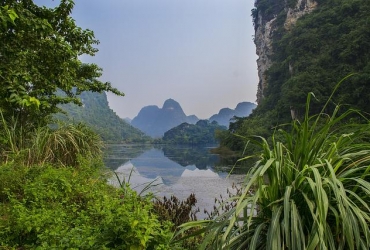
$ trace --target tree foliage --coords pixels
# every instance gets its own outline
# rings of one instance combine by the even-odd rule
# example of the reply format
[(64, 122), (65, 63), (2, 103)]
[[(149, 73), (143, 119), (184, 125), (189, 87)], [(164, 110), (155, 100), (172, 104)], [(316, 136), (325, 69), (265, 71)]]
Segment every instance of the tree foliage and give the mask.
[(94, 55), (97, 51), (93, 46), (98, 43), (92, 31), (84, 30), (77, 26), (70, 15), (74, 4), (73, 0), (61, 0), (58, 6), (52, 9), (38, 6), (31, 0), (2, 0), (0, 6), (0, 103), (0, 248), (9, 249), (170, 249), (169, 242), (172, 235), (170, 222), (159, 220), (153, 209), (151, 197), (140, 197), (127, 185), (120, 189), (112, 187), (102, 173), (102, 142), (96, 133), (84, 125), (49, 126), (51, 115), (60, 111), (60, 105), (69, 103), (82, 104), (78, 96), (87, 91), (97, 92), (110, 91), (119, 95), (124, 95), (108, 83), (101, 82), (97, 79), (101, 74), (101, 70), (96, 64), (84, 64), (78, 59), (82, 55)]
[[(283, 26), (286, 15), (285, 10), (273, 13), (279, 17), (284, 17), (283, 21), (277, 19), (277, 28), (274, 33), (273, 40), (273, 47), (272, 64), (266, 73), (267, 81), (267, 87), (264, 91), (265, 97), (254, 111), (252, 115), (237, 125), (231, 133), (242, 134), (259, 134), (260, 128), (255, 128), (256, 124), (260, 124), (263, 131), (269, 131), (270, 136), (274, 130), (272, 128), (279, 124), (283, 124), (292, 120), (291, 111), (293, 111), (300, 120), (304, 114), (306, 95), (312, 91), (315, 95), (309, 114), (317, 114), (332, 92), (336, 83), (346, 76), (352, 73), (357, 73), (350, 78), (338, 89), (326, 111), (330, 113), (335, 108), (336, 104), (342, 104), (370, 113), (369, 105), (370, 95), (370, 31), (368, 27), (370, 20), (370, 2), (359, 0), (348, 1), (344, 0), (318, 0), (318, 5), (314, 11), (301, 17), (290, 30), (285, 30)], [(256, 1), (257, 10), (263, 9), (266, 1)], [(284, 1), (275, 1), (282, 5)], [(244, 147), (238, 147), (239, 151)]]
[[(268, 85), (266, 92), (266, 98), (261, 104), (260, 110), (264, 111), (273, 109), (280, 110), (278, 119), (283, 121), (290, 117), (290, 107), (294, 107), (299, 113), (304, 114), (305, 100), (308, 93), (313, 91), (318, 101), (312, 105), (311, 113), (319, 112), (323, 104), (330, 95), (336, 83), (350, 73), (357, 73), (357, 75), (344, 84), (333, 99), (334, 103), (349, 104), (368, 113), (369, 109), (368, 101), (369, 97), (370, 66), (370, 32), (368, 28), (370, 5), (368, 1), (353, 0), (355, 1), (332, 0), (322, 2), (313, 13), (302, 17), (291, 31), (285, 31), (281, 39), (275, 39), (273, 46), (274, 53), (273, 58), (273, 64), (267, 73)], [(333, 110), (333, 104), (329, 109)]]
[(176, 127), (171, 129), (164, 134), (163, 139), (164, 143), (187, 144), (216, 144), (217, 142), (215, 135), (216, 131), (221, 130), (225, 130), (226, 127), (218, 125), (217, 121), (210, 122), (206, 120), (199, 120), (195, 125), (193, 124), (183, 123)]
[(0, 21), (1, 25), (6, 29), (9, 22), (14, 24), (14, 20), (19, 17), (18, 16), (14, 11), (13, 9), (9, 9), (9, 6), (7, 5), (0, 7)]
[[(80, 104), (76, 95), (88, 90), (97, 92), (110, 91), (119, 95), (124, 94), (112, 87), (110, 83), (97, 80), (102, 71), (97, 65), (82, 63), (79, 58), (82, 54), (93, 56), (98, 50), (92, 46), (98, 43), (91, 30), (85, 30), (77, 26), (70, 15), (74, 5), (73, 0), (61, 0), (59, 5), (54, 8), (41, 7), (28, 0), (4, 0), (0, 3), (2, 24), (0, 28), (0, 39), (1, 43), (0, 52), (0, 81), (3, 86), (0, 90), (0, 108), (4, 113), (4, 117), (16, 116), (25, 127), (33, 127), (35, 123), (46, 124), (50, 115), (59, 111), (58, 104), (72, 102)], [(12, 10), (16, 15), (9, 15), (10, 21), (5, 20), (3, 11)], [(56, 95), (57, 90), (64, 92), (65, 96)]]

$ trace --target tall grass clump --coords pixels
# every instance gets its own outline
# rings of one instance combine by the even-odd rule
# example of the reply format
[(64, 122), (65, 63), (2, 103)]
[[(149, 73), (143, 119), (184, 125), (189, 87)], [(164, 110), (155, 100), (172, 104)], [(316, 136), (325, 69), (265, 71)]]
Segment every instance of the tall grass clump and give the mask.
[(27, 162), (31, 163), (48, 162), (61, 165), (74, 166), (78, 166), (78, 157), (81, 156), (86, 159), (98, 157), (101, 157), (102, 153), (103, 143), (100, 137), (88, 127), (83, 124), (69, 124), (67, 125), (63, 125), (54, 130), (47, 127), (39, 128), (36, 132), (33, 138), (29, 154), (30, 157)]
[(8, 121), (1, 115), (0, 129), (1, 127), (0, 138), (1, 162), (16, 162), (27, 166), (38, 164), (50, 163), (55, 165), (68, 166), (78, 166), (79, 155), (86, 159), (93, 158), (99, 159), (102, 155), (103, 142), (99, 136), (84, 124), (61, 124), (54, 128), (46, 126), (38, 127), (30, 131), (26, 130), (18, 123), (16, 117)]
[[(233, 209), (211, 220), (199, 222), (193, 222), (182, 225), (180, 233), (194, 227), (202, 227), (196, 234), (205, 234), (201, 249), (370, 249), (370, 150), (369, 137), (370, 127), (369, 123), (359, 112), (352, 110), (341, 112), (338, 105), (330, 116), (324, 113), (327, 103), (320, 114), (309, 116), (310, 93), (307, 99), (305, 115), (302, 122), (293, 121), (288, 128), (277, 130), (270, 143), (264, 138), (255, 136), (250, 138), (252, 142), (259, 146), (258, 160), (246, 176), (246, 182), (240, 196), (236, 197), (237, 203)], [(356, 115), (366, 120), (361, 124), (348, 122)]]

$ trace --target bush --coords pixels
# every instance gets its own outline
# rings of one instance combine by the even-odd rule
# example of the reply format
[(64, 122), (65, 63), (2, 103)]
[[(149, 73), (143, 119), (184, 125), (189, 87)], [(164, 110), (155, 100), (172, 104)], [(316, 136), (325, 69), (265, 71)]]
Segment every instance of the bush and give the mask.
[(19, 167), (10, 164), (0, 166), (0, 247), (8, 248), (69, 249), (169, 249), (168, 243), (172, 235), (170, 230), (171, 224), (167, 222), (160, 222), (157, 217), (152, 211), (153, 207), (152, 203), (147, 199), (140, 197), (128, 187), (124, 189), (116, 189), (108, 185), (105, 180), (97, 170), (87, 166), (76, 168), (69, 167), (63, 168), (55, 168), (48, 166)]

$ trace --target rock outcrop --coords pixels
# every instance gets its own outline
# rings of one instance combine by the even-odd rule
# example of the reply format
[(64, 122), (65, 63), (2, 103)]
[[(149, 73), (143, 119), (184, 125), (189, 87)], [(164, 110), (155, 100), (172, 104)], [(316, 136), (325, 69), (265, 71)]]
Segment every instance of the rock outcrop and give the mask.
[(251, 12), (254, 19), (255, 33), (255, 37), (254, 41), (256, 46), (256, 53), (258, 56), (257, 62), (259, 79), (257, 95), (257, 103), (260, 103), (264, 96), (264, 92), (268, 84), (265, 74), (266, 70), (268, 70), (272, 64), (273, 47), (272, 44), (276, 32), (282, 25), (284, 29), (289, 31), (296, 22), (298, 18), (313, 11), (317, 7), (317, 2), (314, 0), (297, 0), (293, 1), (283, 0), (255, 0), (255, 9)]

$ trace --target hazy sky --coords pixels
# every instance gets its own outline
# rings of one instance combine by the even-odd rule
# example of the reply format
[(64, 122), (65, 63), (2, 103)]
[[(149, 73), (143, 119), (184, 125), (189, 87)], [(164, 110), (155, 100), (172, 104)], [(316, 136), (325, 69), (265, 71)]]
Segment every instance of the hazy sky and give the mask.
[[(239, 102), (246, 101), (255, 102), (258, 81), (255, 48), (253, 41), (254, 32), (251, 15), (254, 0), (75, 0), (75, 7), (72, 15), (79, 26), (93, 30), (100, 43), (97, 47), (99, 51), (94, 58), (83, 57), (82, 61), (95, 63), (104, 69), (101, 80), (111, 82), (113, 86), (124, 92), (126, 97), (118, 97), (108, 93), (109, 106), (121, 117), (135, 117), (143, 106), (156, 105), (161, 107), (166, 99), (171, 98), (178, 101), (187, 115), (195, 114), (200, 118), (208, 118), (224, 107), (234, 108)], [(59, 0), (35, 0), (37, 4), (55, 5)]]

